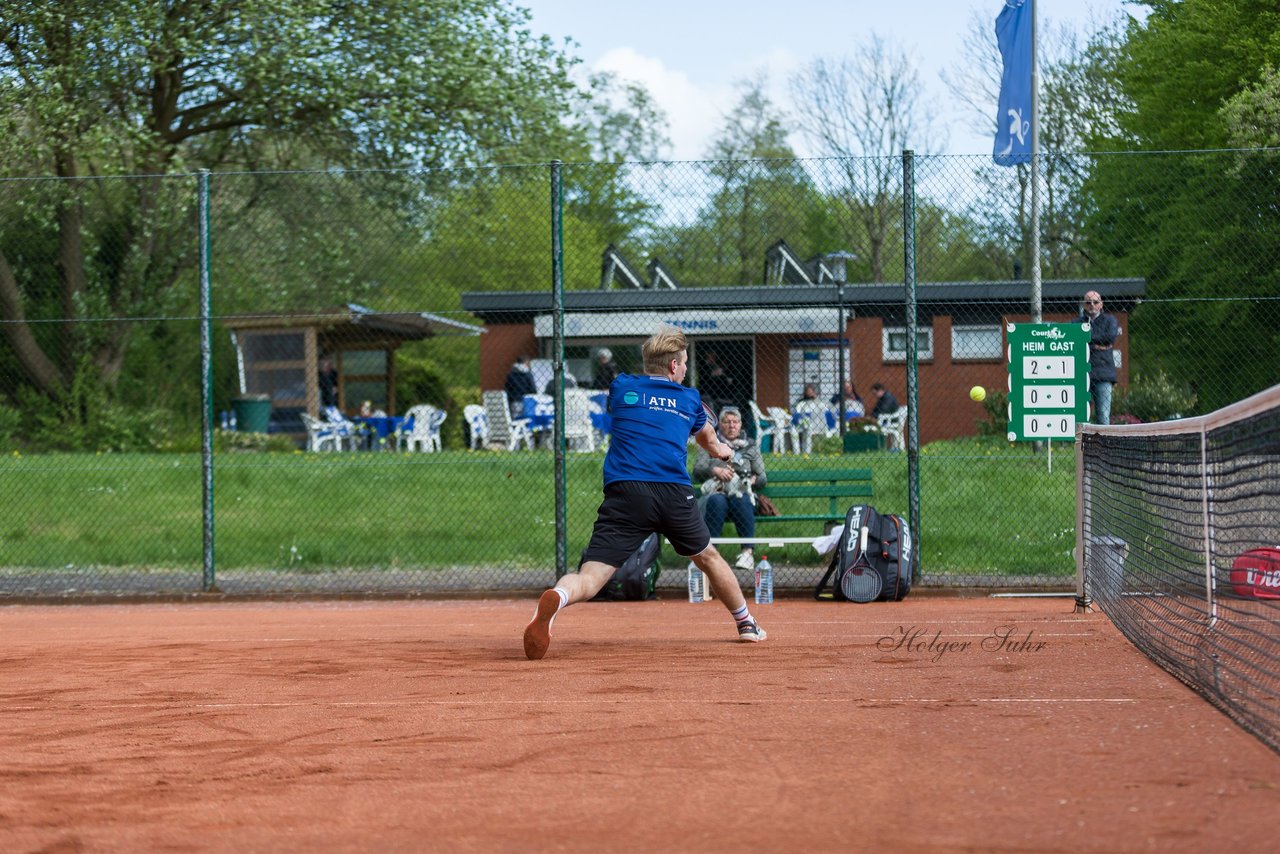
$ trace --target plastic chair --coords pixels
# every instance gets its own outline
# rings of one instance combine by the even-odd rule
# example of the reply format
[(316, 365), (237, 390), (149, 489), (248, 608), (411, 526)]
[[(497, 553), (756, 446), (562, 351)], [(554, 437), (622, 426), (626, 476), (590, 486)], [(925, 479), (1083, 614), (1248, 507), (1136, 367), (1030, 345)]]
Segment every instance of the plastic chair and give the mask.
[(442, 447), (440, 428), (448, 413), (431, 405), (421, 404), (410, 408), (406, 413), (405, 424), (409, 426), (400, 433), (407, 451), (419, 449), (425, 452), (440, 451)]
[(794, 426), (798, 433), (802, 453), (810, 453), (812, 449), (812, 439), (814, 435), (825, 436), (833, 435), (836, 431), (833, 419), (829, 420), (828, 415), (829, 410), (827, 405), (817, 400), (802, 400), (795, 405), (793, 418)]
[(488, 433), (487, 418), (484, 407), (480, 405), (472, 404), (464, 407), (463, 413), (470, 432), (470, 449), (475, 450), (484, 448), (488, 440)]
[(902, 450), (905, 444), (904, 435), (904, 428), (907, 418), (908, 411), (907, 407), (901, 407), (895, 412), (878, 416), (877, 420), (886, 439), (893, 439), (892, 446), (886, 445), (889, 450)]
[(748, 402), (757, 427), (757, 445), (763, 450), (765, 437), (772, 437), (773, 448), (776, 452), (778, 443), (783, 440), (777, 436), (773, 420), (765, 415), (753, 399)]
[(787, 453), (788, 443), (796, 453), (801, 453), (800, 432), (793, 422), (791, 414), (786, 410), (780, 407), (768, 407), (769, 417), (773, 425), (774, 437), (774, 452), (780, 454)]
[(489, 443), (505, 446), (508, 450), (515, 451), (521, 441), (525, 442), (528, 449), (532, 450), (534, 439), (527, 419), (521, 418), (512, 419), (505, 391), (484, 391), (483, 396)]
[(332, 450), (341, 451), (343, 442), (348, 443), (350, 449), (354, 450), (356, 446), (356, 434), (354, 426), (347, 422), (351, 429), (344, 428), (341, 423), (326, 422), (316, 418), (307, 413), (300, 413), (300, 417), (307, 431), (307, 450), (312, 451)]
[(586, 452), (593, 452), (596, 448), (596, 434), (591, 415), (592, 403), (588, 391), (575, 389), (571, 390), (566, 389), (564, 393), (565, 404), (564, 427), (567, 448), (572, 449), (576, 440), (581, 446), (576, 449)]

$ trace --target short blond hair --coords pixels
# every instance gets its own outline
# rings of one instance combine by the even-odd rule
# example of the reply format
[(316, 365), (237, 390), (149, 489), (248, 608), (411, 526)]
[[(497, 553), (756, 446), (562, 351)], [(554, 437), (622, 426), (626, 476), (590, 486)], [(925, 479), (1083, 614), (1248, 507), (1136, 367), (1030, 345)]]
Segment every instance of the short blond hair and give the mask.
[(687, 340), (684, 332), (678, 328), (664, 323), (642, 344), (643, 367), (646, 374), (666, 374), (670, 360), (676, 357), (681, 352), (687, 350)]

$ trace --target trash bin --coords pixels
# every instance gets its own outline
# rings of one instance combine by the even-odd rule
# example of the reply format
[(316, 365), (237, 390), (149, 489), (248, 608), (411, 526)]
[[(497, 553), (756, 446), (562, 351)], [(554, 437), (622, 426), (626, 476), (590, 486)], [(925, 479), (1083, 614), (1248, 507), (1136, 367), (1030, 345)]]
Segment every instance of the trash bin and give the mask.
[(272, 405), (270, 396), (265, 394), (240, 395), (232, 400), (232, 405), (236, 420), (236, 427), (239, 432), (268, 433)]

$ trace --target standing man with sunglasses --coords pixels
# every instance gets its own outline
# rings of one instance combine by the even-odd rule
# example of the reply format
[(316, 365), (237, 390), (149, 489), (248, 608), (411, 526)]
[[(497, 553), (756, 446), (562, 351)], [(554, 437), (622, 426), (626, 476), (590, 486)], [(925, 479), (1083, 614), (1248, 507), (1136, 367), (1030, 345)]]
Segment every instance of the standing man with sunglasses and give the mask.
[(1114, 346), (1115, 340), (1120, 334), (1119, 323), (1112, 314), (1103, 313), (1103, 300), (1097, 291), (1089, 291), (1084, 295), (1081, 315), (1075, 321), (1082, 323), (1087, 322), (1091, 324), (1091, 335), (1089, 350), (1091, 396), (1094, 409), (1094, 423), (1105, 425), (1110, 423), (1112, 391), (1117, 378), (1117, 367)]

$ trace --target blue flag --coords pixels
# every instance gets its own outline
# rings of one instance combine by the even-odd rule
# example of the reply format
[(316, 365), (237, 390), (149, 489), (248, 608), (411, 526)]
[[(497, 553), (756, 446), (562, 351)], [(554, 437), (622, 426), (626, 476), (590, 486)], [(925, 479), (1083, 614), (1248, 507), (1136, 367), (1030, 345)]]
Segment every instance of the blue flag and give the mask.
[(1032, 95), (1033, 21), (1032, 0), (1005, 0), (1005, 4), (996, 21), (995, 30), (1003, 66), (993, 153), (994, 163), (1007, 166), (1030, 162), (1033, 113)]

